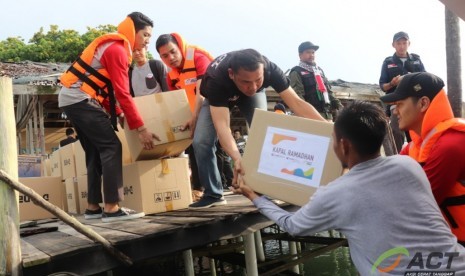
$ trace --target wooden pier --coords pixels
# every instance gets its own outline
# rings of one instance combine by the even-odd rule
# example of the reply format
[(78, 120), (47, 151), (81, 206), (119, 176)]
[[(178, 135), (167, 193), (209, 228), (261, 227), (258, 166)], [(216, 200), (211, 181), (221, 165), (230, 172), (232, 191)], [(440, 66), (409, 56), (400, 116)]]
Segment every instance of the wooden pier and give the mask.
[[(77, 217), (80, 221), (107, 239), (120, 250), (132, 259), (134, 263), (155, 257), (164, 256), (189, 249), (203, 246), (216, 241), (233, 238), (252, 233), (273, 224), (270, 220), (261, 215), (249, 200), (239, 195), (228, 195), (228, 205), (192, 211), (187, 209), (146, 216), (140, 219), (109, 223), (102, 223), (100, 219), (92, 220), (86, 220), (81, 216)], [(41, 233), (21, 237), (21, 245), (24, 275), (46, 275), (56, 272), (65, 271), (83, 275), (95, 274), (113, 269), (123, 265), (105, 251), (102, 246), (90, 240), (77, 232), (72, 228), (57, 220), (44, 220), (34, 227), (20, 229), (23, 234), (45, 231)], [(294, 206), (288, 205), (282, 207), (291, 211), (298, 208)]]
[[(236, 259), (235, 264), (247, 267), (247, 252), (238, 254), (239, 251), (247, 251), (246, 239), (238, 245), (229, 245), (214, 249), (206, 245), (220, 241), (242, 237), (252, 237), (262, 229), (275, 224), (262, 215), (258, 211), (248, 199), (239, 195), (226, 195), (227, 205), (197, 210), (186, 209), (150, 215), (140, 219), (108, 223), (102, 223), (100, 219), (86, 220), (80, 215), (77, 219), (110, 241), (117, 248), (132, 259), (135, 265), (151, 259), (189, 252), (192, 257), (192, 248), (195, 256), (206, 256), (228, 261)], [(67, 272), (79, 275), (90, 275), (121, 268), (125, 266), (104, 250), (100, 244), (95, 243), (79, 233), (69, 226), (55, 219), (38, 221), (36, 226), (21, 228), (21, 244), (23, 271), (23, 275), (46, 275), (59, 272)], [(341, 246), (347, 246), (346, 239), (317, 237), (297, 238), (289, 236), (285, 233), (281, 233), (272, 238), (283, 240), (324, 244), (320, 249), (309, 252), (300, 252), (290, 256), (283, 256), (282, 260), (272, 260), (269, 267), (263, 259), (258, 258), (259, 265), (255, 264), (256, 271), (260, 270), (260, 275), (273, 275), (314, 257)], [(281, 207), (289, 211), (295, 211), (299, 207), (283, 203)], [(253, 259), (258, 262), (253, 249)], [(187, 272), (184, 275), (195, 275)]]

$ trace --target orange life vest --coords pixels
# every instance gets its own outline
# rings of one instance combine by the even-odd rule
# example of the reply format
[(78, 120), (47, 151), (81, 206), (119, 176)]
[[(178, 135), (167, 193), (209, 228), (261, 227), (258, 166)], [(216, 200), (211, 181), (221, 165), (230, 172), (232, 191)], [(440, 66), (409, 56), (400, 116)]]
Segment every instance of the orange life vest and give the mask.
[[(432, 148), (436, 142), (444, 132), (450, 129), (465, 132), (465, 120), (454, 118), (445, 91), (440, 91), (433, 100), (430, 107), (426, 113), (424, 119), (422, 126), (422, 133), (421, 137), (411, 131), (412, 141), (409, 146), (409, 156), (413, 158), (421, 164), (427, 161)], [(458, 179), (453, 187), (446, 193), (446, 198), (441, 202), (437, 202), (453, 233), (461, 242), (465, 242), (465, 185)]]
[(172, 69), (168, 74), (173, 86), (179, 89), (185, 89), (191, 110), (193, 112), (195, 111), (196, 99), (196, 93), (197, 73), (194, 60), (194, 55), (197, 50), (207, 56), (211, 62), (214, 58), (208, 52), (197, 46), (192, 45), (188, 45), (179, 34), (175, 33), (170, 33), (176, 40), (183, 57), (184, 62), (183, 67), (180, 71), (176, 68), (170, 68)]
[(101, 103), (108, 95), (108, 88), (111, 87), (111, 83), (108, 72), (105, 68), (97, 69), (97, 70), (90, 66), (94, 56), (95, 52), (98, 47), (104, 43), (112, 41), (123, 41), (127, 50), (128, 57), (129, 61), (133, 58), (129, 47), (129, 43), (123, 35), (116, 33), (102, 35), (97, 38), (85, 48), (81, 54), (60, 78), (62, 85), (69, 88), (79, 80), (82, 81), (81, 90), (86, 93), (92, 98), (96, 99)]
[(110, 111), (112, 119), (112, 125), (116, 128), (116, 101), (108, 72), (105, 68), (96, 69), (91, 66), (97, 48), (107, 42), (116, 41), (122, 41), (128, 57), (128, 69), (132, 59), (132, 50), (134, 46), (135, 36), (135, 31), (134, 24), (131, 18), (128, 17), (118, 25), (118, 33), (105, 34), (93, 40), (83, 51), (80, 55), (60, 78), (60, 81), (63, 86), (70, 88), (80, 80), (82, 83), (79, 89), (87, 94), (92, 98), (98, 100), (101, 104), (108, 96), (110, 103)]

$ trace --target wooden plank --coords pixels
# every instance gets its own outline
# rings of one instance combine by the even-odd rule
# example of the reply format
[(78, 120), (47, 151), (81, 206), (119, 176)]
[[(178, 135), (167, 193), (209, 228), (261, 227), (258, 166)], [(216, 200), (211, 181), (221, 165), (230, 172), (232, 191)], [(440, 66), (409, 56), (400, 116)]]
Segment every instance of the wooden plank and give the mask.
[(75, 251), (81, 249), (92, 247), (101, 246), (90, 241), (87, 239), (83, 239), (68, 235), (68, 234), (57, 231), (58, 232), (53, 232), (35, 235), (24, 237), (23, 240), (29, 243), (38, 249), (51, 256), (52, 257), (57, 256)]
[(23, 267), (29, 267), (41, 264), (48, 263), (50, 260), (50, 256), (47, 254), (43, 252), (24, 240), (25, 239), (21, 239), (21, 251), (22, 261)]
[(181, 217), (170, 216), (156, 215), (158, 216), (150, 217), (146, 217), (146, 219), (150, 219), (150, 223), (170, 224), (183, 226), (184, 228), (189, 227), (193, 227), (208, 223), (213, 222), (217, 219), (213, 218), (195, 217), (187, 217), (189, 216)]
[(215, 211), (216, 206), (214, 208), (210, 208), (201, 210), (188, 210), (181, 212), (175, 212), (163, 213), (164, 216), (185, 217), (195, 217), (210, 218), (214, 218), (217, 220), (221, 220), (234, 216), (238, 216), (241, 214), (239, 213), (233, 212), (234, 211), (230, 210), (231, 212), (225, 212), (221, 210)]
[[(92, 225), (85, 225), (90, 228), (112, 243), (113, 244), (117, 244), (121, 242), (128, 242), (134, 239), (140, 238), (142, 236), (134, 234), (113, 229), (100, 227)], [(73, 236), (83, 239), (91, 240), (86, 237), (78, 232), (73, 228), (65, 224), (60, 225), (58, 231)]]
[(97, 227), (111, 229), (120, 231), (139, 235), (144, 236), (149, 236), (151, 237), (168, 234), (168, 233), (173, 232), (181, 228), (177, 225), (163, 224), (153, 223), (147, 220), (138, 219), (136, 220), (131, 220), (115, 222), (105, 223), (102, 222), (93, 224), (92, 225)]

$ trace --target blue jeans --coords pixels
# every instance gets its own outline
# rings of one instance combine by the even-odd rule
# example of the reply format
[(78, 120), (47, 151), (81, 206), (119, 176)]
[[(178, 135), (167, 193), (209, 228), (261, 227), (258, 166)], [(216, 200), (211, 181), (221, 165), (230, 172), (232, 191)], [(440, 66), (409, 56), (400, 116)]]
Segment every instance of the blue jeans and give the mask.
[[(216, 198), (221, 198), (223, 194), (223, 188), (220, 174), (218, 169), (216, 155), (216, 142), (218, 139), (211, 115), (209, 101), (205, 98), (198, 117), (193, 141), (193, 145), (197, 162), (200, 181), (204, 188), (204, 196)], [(267, 110), (267, 101), (265, 91), (263, 90), (251, 97), (245, 97), (237, 102), (237, 106), (246, 119), (250, 127), (255, 107), (256, 108)]]

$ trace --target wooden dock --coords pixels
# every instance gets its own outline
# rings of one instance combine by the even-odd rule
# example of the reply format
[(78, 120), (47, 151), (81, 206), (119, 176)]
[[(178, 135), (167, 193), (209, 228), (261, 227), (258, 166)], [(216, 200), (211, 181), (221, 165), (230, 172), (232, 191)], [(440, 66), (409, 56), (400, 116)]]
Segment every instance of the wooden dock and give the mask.
[[(109, 223), (102, 223), (100, 219), (92, 220), (86, 220), (80, 215), (77, 219), (103, 236), (136, 263), (155, 257), (159, 257), (206, 245), (216, 241), (233, 238), (252, 233), (269, 226), (275, 224), (259, 213), (250, 201), (241, 195), (229, 195), (225, 197), (229, 204), (200, 210), (190, 210), (186, 209), (151, 215), (140, 219)], [(35, 228), (21, 228), (23, 233), (31, 232), (52, 231), (21, 237), (21, 246), (24, 275), (45, 275), (62, 271), (70, 272), (82, 275), (94, 274), (114, 269), (122, 265), (117, 260), (104, 250), (102, 246), (90, 240), (67, 225), (57, 220), (43, 220)], [(286, 205), (282, 208), (292, 211), (296, 210), (297, 206)]]

